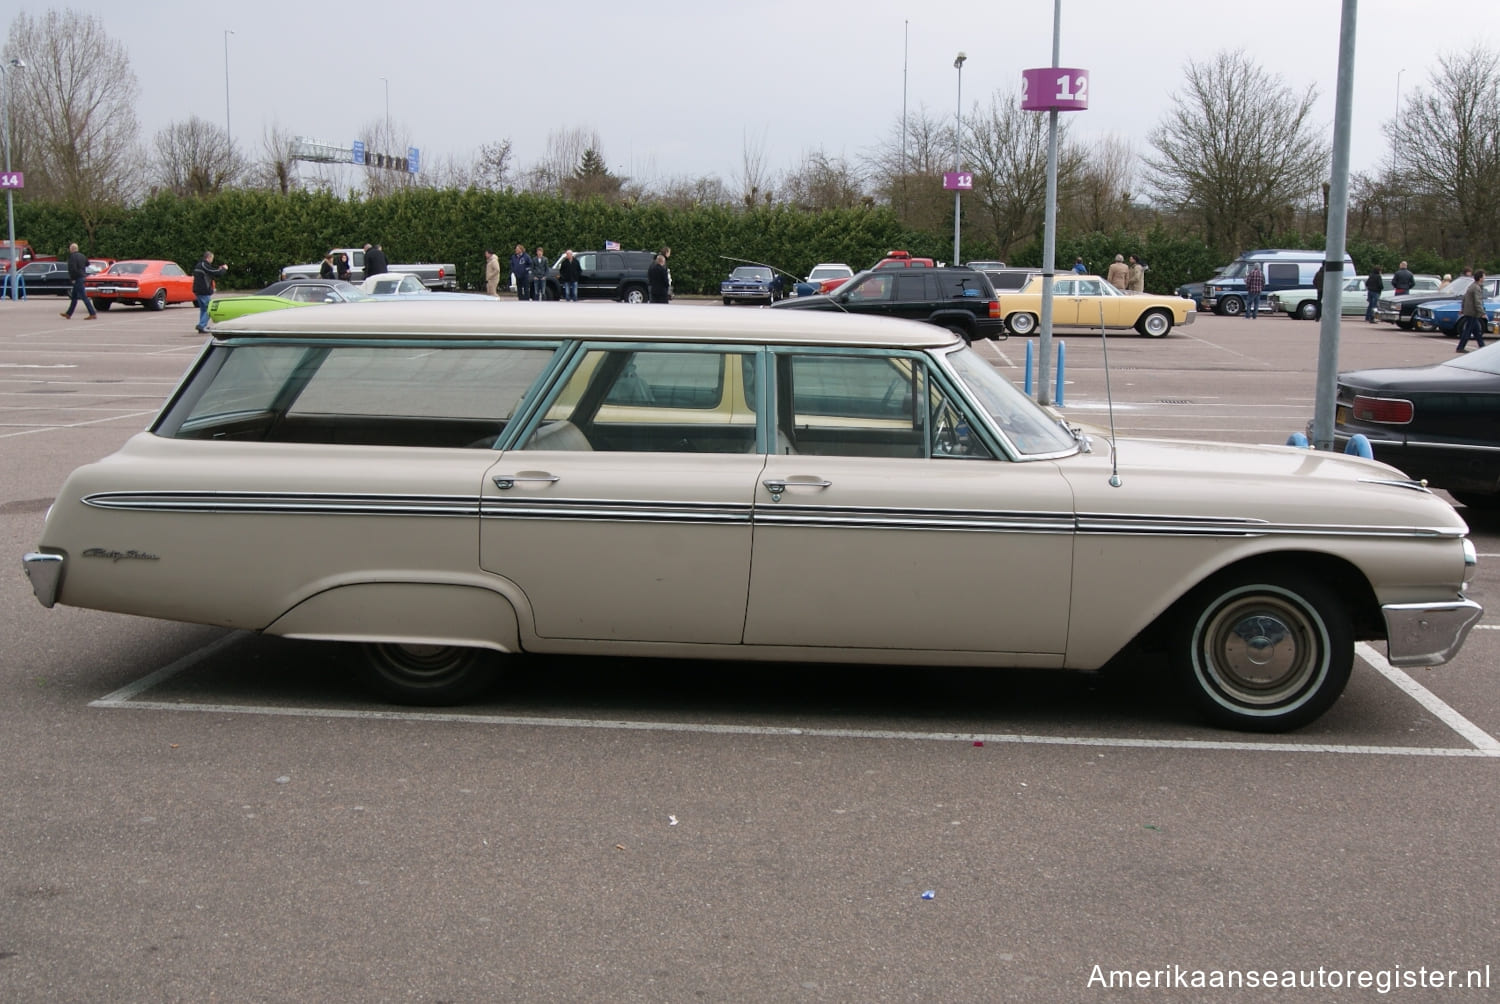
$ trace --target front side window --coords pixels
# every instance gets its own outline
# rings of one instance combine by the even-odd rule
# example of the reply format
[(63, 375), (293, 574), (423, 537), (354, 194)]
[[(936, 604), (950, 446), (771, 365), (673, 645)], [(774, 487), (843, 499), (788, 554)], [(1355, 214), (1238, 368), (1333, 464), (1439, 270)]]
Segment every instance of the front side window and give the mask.
[(777, 358), (777, 452), (829, 456), (860, 456), (922, 459), (940, 457), (987, 458), (993, 456), (975, 435), (963, 405), (942, 388), (923, 358), (907, 355), (786, 353)]
[(555, 352), (553, 347), (364, 346), (315, 344), (270, 344), (253, 342), (215, 347), (154, 429), (157, 434), (173, 438), (398, 446), (490, 448)]
[(1070, 431), (1016, 387), (989, 363), (967, 346), (945, 353), (945, 360), (966, 387), (969, 393), (990, 416), (996, 426), (1020, 454), (1047, 455), (1077, 450), (1077, 442)]
[(522, 449), (610, 452), (721, 453), (754, 453), (757, 440), (755, 353), (738, 350), (603, 348), (584, 352), (544, 407), (542, 421), (521, 445)]
[(888, 273), (882, 274), (876, 273), (870, 275), (847, 293), (850, 301), (882, 301), (889, 300), (894, 286), (894, 276)]

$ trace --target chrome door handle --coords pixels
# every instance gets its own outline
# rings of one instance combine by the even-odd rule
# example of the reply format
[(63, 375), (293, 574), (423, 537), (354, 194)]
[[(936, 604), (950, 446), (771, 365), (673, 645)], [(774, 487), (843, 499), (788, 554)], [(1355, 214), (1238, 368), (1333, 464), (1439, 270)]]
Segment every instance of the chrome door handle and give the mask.
[(790, 487), (801, 487), (826, 488), (831, 486), (831, 481), (819, 479), (764, 479), (763, 485), (771, 495), (773, 501), (779, 501), (782, 494)]
[(535, 475), (516, 474), (518, 475), (496, 475), (492, 479), (498, 490), (509, 490), (518, 482), (532, 482), (555, 483), (561, 479), (557, 476), (543, 474)]

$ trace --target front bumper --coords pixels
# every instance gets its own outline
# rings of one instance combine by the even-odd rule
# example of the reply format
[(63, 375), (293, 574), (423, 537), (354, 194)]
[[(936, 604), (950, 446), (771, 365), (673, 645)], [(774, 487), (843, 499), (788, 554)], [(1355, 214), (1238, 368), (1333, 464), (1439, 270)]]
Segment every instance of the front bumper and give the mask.
[(1398, 667), (1439, 665), (1448, 662), (1462, 646), (1469, 632), (1482, 616), (1483, 608), (1472, 600), (1460, 596), (1457, 600), (1440, 603), (1387, 604), (1381, 607), (1387, 629), (1389, 663)]
[(42, 606), (49, 608), (54, 606), (61, 581), (64, 563), (64, 556), (60, 554), (29, 552), (23, 556), (23, 568), (30, 582), (35, 596)]
[(741, 289), (721, 289), (721, 297), (731, 299), (749, 299), (764, 300), (769, 299), (774, 295), (770, 289)]

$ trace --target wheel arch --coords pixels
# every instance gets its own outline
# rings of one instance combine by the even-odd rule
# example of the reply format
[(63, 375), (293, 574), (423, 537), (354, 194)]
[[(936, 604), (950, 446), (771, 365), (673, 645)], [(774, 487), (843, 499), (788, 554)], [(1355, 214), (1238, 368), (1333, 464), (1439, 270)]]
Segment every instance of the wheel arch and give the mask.
[(453, 583), (412, 581), (408, 582), (358, 582), (335, 585), (304, 598), (263, 630), (267, 634), (299, 639), (377, 643), (447, 645), (482, 648), (508, 653), (522, 652), (519, 620), (514, 606), (501, 592), (479, 586)]

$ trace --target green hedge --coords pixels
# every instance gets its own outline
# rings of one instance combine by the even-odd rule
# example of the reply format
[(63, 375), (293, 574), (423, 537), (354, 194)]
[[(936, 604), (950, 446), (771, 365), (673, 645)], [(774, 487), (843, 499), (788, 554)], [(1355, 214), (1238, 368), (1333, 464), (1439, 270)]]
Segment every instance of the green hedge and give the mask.
[[(44, 253), (62, 254), (73, 240), (91, 254), (115, 258), (164, 257), (189, 267), (208, 249), (232, 268), (221, 286), (252, 290), (275, 280), (283, 265), (317, 261), (328, 248), (380, 241), (393, 263), (453, 262), (462, 288), (481, 288), (484, 250), (493, 249), (505, 257), (518, 242), (530, 249), (542, 244), (554, 260), (564, 249), (600, 249), (608, 239), (633, 250), (672, 246), (673, 286), (681, 293), (712, 294), (737, 259), (767, 263), (799, 277), (820, 261), (841, 261), (857, 268), (870, 266), (894, 247), (943, 261), (951, 254), (952, 234), (921, 233), (905, 227), (888, 207), (806, 212), (776, 205), (744, 211), (715, 206), (676, 210), (657, 205), (610, 204), (599, 200), (576, 202), (528, 193), (414, 189), (375, 199), (302, 191), (286, 194), (236, 189), (205, 200), (158, 194), (136, 207), (105, 213), (90, 236), (77, 214), (48, 203), (16, 202), (16, 233)], [(1059, 235), (1055, 260), (1060, 272), (1081, 255), (1092, 271), (1103, 274), (1116, 254), (1135, 254), (1148, 263), (1147, 289), (1160, 294), (1205, 278), (1226, 261), (1197, 239), (1175, 235), (1158, 225), (1148, 231)], [(1349, 249), (1360, 272), (1376, 262), (1389, 269), (1405, 257), (1416, 271), (1458, 273), (1463, 265), (1422, 249), (1401, 252), (1353, 239)], [(1321, 248), (1322, 235), (1280, 234), (1268, 246)], [(1009, 258), (1013, 265), (1041, 265), (1041, 234)], [(996, 250), (978, 239), (965, 244), (964, 259), (995, 258)]]

